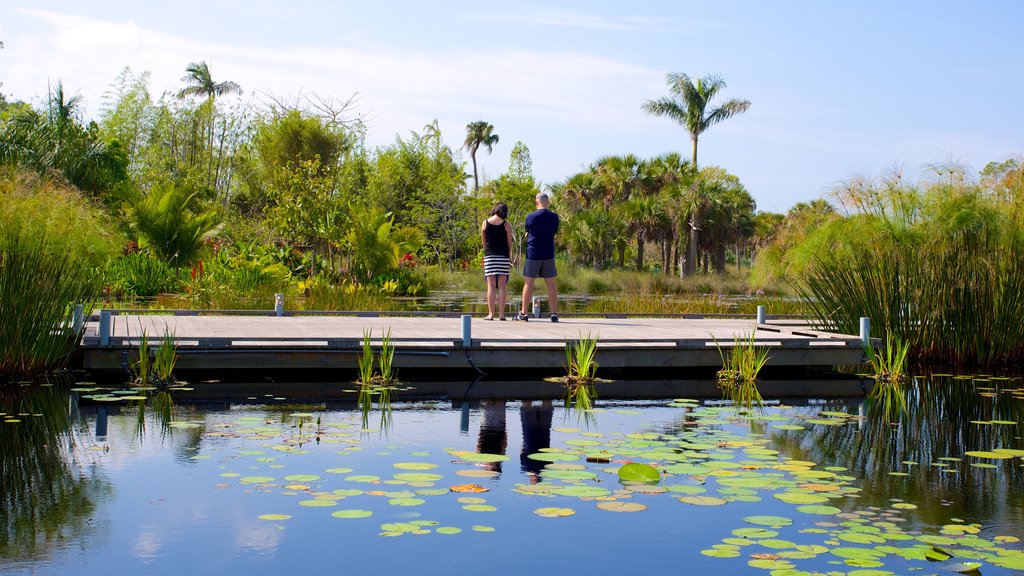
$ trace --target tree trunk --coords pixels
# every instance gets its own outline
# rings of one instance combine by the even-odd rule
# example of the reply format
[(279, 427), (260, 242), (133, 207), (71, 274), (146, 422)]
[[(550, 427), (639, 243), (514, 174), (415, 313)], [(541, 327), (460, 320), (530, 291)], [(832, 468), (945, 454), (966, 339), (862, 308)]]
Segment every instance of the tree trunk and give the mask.
[(686, 275), (691, 276), (695, 274), (697, 270), (699, 235), (699, 229), (696, 224), (695, 220), (691, 219), (690, 224), (690, 233), (687, 260), (685, 270), (686, 268)]
[(639, 272), (643, 270), (644, 258), (644, 248), (645, 246), (644, 235), (642, 232), (638, 234), (637, 241), (636, 271)]
[(479, 187), (477, 166), (476, 157), (475, 159), (476, 150), (474, 149), (471, 153), (471, 158), (473, 166), (474, 186), (474, 197), (478, 193)]
[(697, 170), (697, 159), (698, 137), (695, 133), (691, 135), (692, 143), (692, 159), (691, 161), (692, 165), (692, 169), (695, 173)]

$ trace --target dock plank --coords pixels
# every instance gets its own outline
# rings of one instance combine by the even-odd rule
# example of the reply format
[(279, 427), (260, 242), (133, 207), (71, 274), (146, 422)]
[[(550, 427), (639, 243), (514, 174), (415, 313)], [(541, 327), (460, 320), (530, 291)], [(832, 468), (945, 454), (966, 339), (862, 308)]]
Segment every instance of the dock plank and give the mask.
[(449, 368), (466, 366), (468, 353), (473, 353), (475, 365), (488, 369), (511, 367), (561, 368), (565, 343), (581, 338), (598, 337), (598, 360), (603, 366), (628, 367), (714, 366), (721, 364), (717, 346), (727, 347), (754, 332), (756, 341), (771, 348), (769, 364), (821, 366), (861, 363), (863, 354), (856, 336), (813, 331), (804, 326), (780, 325), (757, 325), (752, 318), (605, 318), (565, 317), (557, 324), (542, 318), (524, 322), (471, 320), (472, 345), (462, 350), (462, 318), (417, 316), (291, 315), (142, 314), (118, 313), (112, 315), (110, 345), (100, 346), (97, 320), (89, 320), (81, 344), (87, 369), (119, 369), (124, 351), (136, 347), (144, 332), (152, 344), (168, 332), (179, 343), (179, 366), (198, 369), (235, 367), (258, 368), (316, 368), (351, 363), (365, 331), (369, 330), (375, 345), (388, 330), (397, 347), (396, 366)]

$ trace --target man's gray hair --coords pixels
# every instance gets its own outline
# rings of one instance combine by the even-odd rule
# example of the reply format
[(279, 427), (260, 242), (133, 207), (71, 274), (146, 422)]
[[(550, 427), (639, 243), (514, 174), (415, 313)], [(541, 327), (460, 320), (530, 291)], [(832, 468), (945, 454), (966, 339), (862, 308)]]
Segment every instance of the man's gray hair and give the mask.
[(541, 192), (535, 195), (535, 200), (543, 205), (547, 205), (549, 202), (549, 195), (545, 192)]

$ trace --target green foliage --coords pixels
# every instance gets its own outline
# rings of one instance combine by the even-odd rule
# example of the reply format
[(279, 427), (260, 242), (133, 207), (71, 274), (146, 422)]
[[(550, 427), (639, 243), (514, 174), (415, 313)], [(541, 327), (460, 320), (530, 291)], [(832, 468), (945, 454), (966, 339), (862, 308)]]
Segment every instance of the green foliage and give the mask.
[(362, 342), (362, 353), (357, 356), (357, 363), (359, 370), (359, 382), (364, 385), (372, 384), (373, 378), (374, 357), (371, 338), (371, 331), (364, 328)]
[(6, 312), (0, 319), (0, 380), (29, 377), (65, 363), (80, 335), (73, 331), (71, 313), (75, 304), (82, 304), (87, 312), (98, 291), (100, 278), (95, 271), (112, 254), (114, 242), (102, 229), (103, 214), (77, 192), (31, 174), (1, 169), (3, 173), (0, 183), (0, 299)]
[(756, 329), (747, 337), (736, 336), (727, 354), (716, 340), (716, 346), (722, 359), (723, 367), (717, 374), (717, 384), (734, 403), (745, 408), (759, 407), (763, 406), (763, 400), (757, 387), (756, 382), (758, 374), (767, 362), (769, 357), (769, 349), (756, 345)]
[(886, 409), (886, 414), (891, 416), (894, 411), (903, 412), (906, 407), (902, 388), (910, 381), (907, 375), (908, 359), (910, 348), (909, 342), (888, 334), (881, 350), (876, 349), (870, 341), (863, 347), (874, 378), (874, 386), (871, 393), (871, 397), (882, 401)]
[(189, 264), (196, 259), (203, 245), (203, 241), (216, 231), (220, 220), (220, 215), (216, 209), (203, 206), (195, 192), (174, 183), (158, 183), (147, 193), (132, 201), (129, 210), (129, 217), (134, 230), (138, 234), (141, 246), (149, 248), (158, 256), (173, 265)]
[(37, 111), (28, 107), (19, 107), (0, 124), (0, 165), (26, 167), (43, 174), (53, 171), (60, 174), (73, 185), (97, 197), (117, 192), (127, 184), (128, 157), (118, 140), (104, 140), (96, 123), (85, 124), (81, 118), (79, 95), (68, 97), (59, 81), (51, 90), (44, 110)]
[(874, 325), (909, 345), (913, 360), (980, 366), (1024, 361), (1024, 285), (1024, 228), (1013, 204), (973, 184), (937, 182), (920, 189), (892, 180), (879, 184), (861, 182), (843, 187), (841, 202), (858, 210), (849, 216), (810, 235), (796, 250), (805, 249), (813, 258), (809, 267), (795, 281), (821, 326), (846, 333), (856, 333), (861, 315), (869, 317)]
[(407, 228), (395, 229), (393, 216), (379, 208), (371, 207), (359, 212), (353, 219), (346, 238), (352, 249), (352, 275), (363, 281), (369, 281), (381, 274), (396, 267), (404, 254), (414, 252), (422, 243), (422, 234), (416, 228)]
[(106, 284), (109, 292), (114, 295), (126, 298), (136, 298), (151, 297), (164, 293), (175, 293), (180, 291), (187, 278), (187, 272), (183, 269), (174, 267), (147, 252), (134, 252), (111, 260), (105, 272)]

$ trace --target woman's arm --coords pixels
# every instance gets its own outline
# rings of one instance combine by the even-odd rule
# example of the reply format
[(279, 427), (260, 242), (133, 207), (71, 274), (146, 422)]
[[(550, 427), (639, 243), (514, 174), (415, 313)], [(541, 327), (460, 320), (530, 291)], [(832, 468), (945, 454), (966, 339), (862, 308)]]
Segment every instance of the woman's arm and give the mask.
[(505, 220), (504, 225), (507, 237), (507, 244), (509, 248), (509, 255), (511, 259), (513, 251), (514, 246), (513, 239), (513, 235), (512, 228), (508, 221), (509, 220)]
[(486, 247), (486, 227), (488, 221), (484, 220), (481, 225), (480, 234), (482, 247)]

